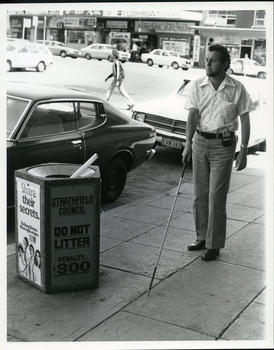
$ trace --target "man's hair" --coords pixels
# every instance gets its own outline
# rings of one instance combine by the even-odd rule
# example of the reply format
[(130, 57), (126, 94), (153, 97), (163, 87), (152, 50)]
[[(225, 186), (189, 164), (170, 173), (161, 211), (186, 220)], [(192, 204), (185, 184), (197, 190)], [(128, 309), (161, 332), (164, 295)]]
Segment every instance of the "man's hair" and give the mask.
[(225, 70), (226, 72), (229, 69), (231, 61), (230, 54), (225, 46), (223, 46), (219, 44), (213, 44), (208, 47), (208, 51), (211, 52), (216, 51), (220, 53), (220, 61), (223, 63), (228, 62), (228, 65)]

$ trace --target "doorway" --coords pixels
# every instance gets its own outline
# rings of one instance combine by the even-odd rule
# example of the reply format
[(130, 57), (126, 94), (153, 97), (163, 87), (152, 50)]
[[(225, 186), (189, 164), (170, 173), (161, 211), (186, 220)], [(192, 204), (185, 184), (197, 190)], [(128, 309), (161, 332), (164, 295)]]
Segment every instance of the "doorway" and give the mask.
[(247, 58), (251, 59), (251, 52), (252, 48), (251, 47), (247, 47), (243, 46), (241, 48), (240, 54), (240, 58), (245, 58), (249, 57)]

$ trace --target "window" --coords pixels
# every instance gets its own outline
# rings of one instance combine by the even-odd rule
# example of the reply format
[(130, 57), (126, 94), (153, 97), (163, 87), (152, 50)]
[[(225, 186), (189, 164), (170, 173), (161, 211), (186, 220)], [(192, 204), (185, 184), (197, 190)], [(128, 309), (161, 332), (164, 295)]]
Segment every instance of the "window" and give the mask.
[(265, 10), (259, 10), (255, 11), (254, 25), (257, 26), (265, 26)]
[(96, 123), (98, 119), (98, 116), (95, 103), (79, 102), (76, 107), (78, 120), (79, 128), (82, 128), (92, 124)]
[(23, 53), (27, 53), (28, 51), (28, 46), (26, 45), (24, 45), (20, 47), (18, 51), (18, 52)]
[(60, 133), (77, 131), (80, 128), (84, 128), (96, 123), (98, 120), (98, 115), (96, 107), (96, 104), (87, 102), (70, 102), (60, 102), (42, 103), (37, 106), (27, 123), (21, 135), (21, 138), (59, 135)]
[(21, 133), (21, 138), (32, 137), (37, 137), (51, 135), (58, 135), (64, 132), (74, 130), (77, 128), (76, 121), (74, 105), (72, 102), (54, 102), (50, 103), (43, 103), (38, 105), (32, 114), (25, 127), (22, 134)]
[(29, 101), (25, 100), (18, 99), (11, 97), (7, 97), (7, 126), (6, 124), (7, 130), (7, 137), (8, 139), (12, 131), (15, 127), (21, 117), (24, 113), (28, 105)]
[(10, 44), (10, 45), (7, 46), (7, 51), (15, 51), (16, 50), (16, 46)]
[(168, 53), (164, 51), (162, 54), (164, 56), (168, 56)]
[(155, 50), (154, 55), (161, 55), (161, 52), (160, 51), (156, 51)]
[(214, 24), (219, 25), (231, 25), (235, 26), (236, 24), (236, 17), (237, 11), (229, 11), (223, 10), (225, 11), (219, 10), (209, 10), (208, 13), (208, 18), (212, 18), (211, 19), (215, 18), (216, 20)]
[(36, 46), (31, 44), (29, 47), (30, 48), (30, 52), (33, 53), (39, 53), (39, 51)]
[(85, 44), (85, 31), (81, 30), (68, 30), (67, 34), (68, 32), (67, 41), (68, 45), (73, 43), (74, 44)]
[(49, 53), (47, 48), (42, 45), (40, 45), (39, 44), (38, 49), (41, 53), (45, 53), (48, 54)]

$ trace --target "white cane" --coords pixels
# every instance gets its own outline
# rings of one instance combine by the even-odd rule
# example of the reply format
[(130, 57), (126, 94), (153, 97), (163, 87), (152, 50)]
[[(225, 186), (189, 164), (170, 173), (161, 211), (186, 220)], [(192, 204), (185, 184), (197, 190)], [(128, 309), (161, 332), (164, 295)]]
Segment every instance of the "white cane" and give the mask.
[(169, 225), (173, 212), (176, 202), (180, 188), (181, 184), (185, 171), (187, 163), (185, 161), (179, 183), (177, 189), (172, 207), (170, 213), (168, 221), (166, 227), (165, 232), (163, 237), (162, 242), (158, 256), (158, 257), (153, 273), (151, 281), (149, 286), (148, 293), (148, 297), (150, 294), (150, 292), (152, 285), (156, 272), (157, 268), (160, 258), (161, 253), (163, 248), (164, 243), (167, 233)]

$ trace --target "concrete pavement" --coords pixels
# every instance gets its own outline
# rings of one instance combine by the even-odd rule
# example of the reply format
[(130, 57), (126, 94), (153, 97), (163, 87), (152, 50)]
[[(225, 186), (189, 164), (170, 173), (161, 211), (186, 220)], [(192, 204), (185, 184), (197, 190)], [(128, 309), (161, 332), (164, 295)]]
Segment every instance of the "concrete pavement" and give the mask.
[(272, 328), (273, 324), (269, 317), (273, 313), (269, 299), (273, 292), (266, 260), (272, 259), (270, 255), (266, 256), (266, 227), (266, 177), (264, 169), (248, 168), (241, 172), (233, 171), (227, 209), (228, 215), (228, 230), (226, 246), (215, 261), (205, 262), (200, 259), (204, 251), (192, 252), (187, 251), (187, 245), (195, 240), (192, 207), (192, 183), (182, 183), (165, 242), (150, 295), (147, 293), (174, 198), (176, 188), (153, 198), (145, 198), (108, 211), (101, 214), (100, 245), (100, 285), (98, 289), (45, 294), (16, 277), (14, 245), (8, 246), (7, 267), (7, 347), (13, 342), (36, 342), (39, 346), (43, 342), (66, 342), (66, 348), (79, 346), (76, 342), (81, 342), (81, 347), (114, 349), (135, 348), (164, 348), (181, 349), (189, 346), (218, 348), (227, 347), (227, 340), (230, 348), (249, 347), (267, 348), (273, 346)]

